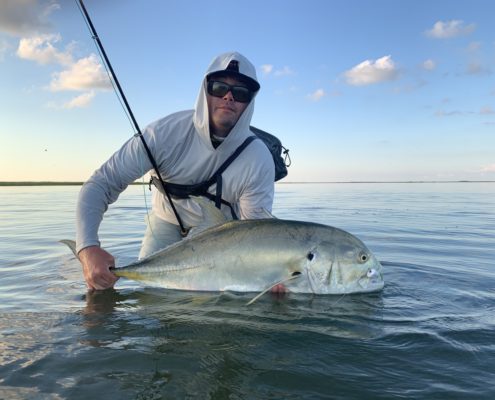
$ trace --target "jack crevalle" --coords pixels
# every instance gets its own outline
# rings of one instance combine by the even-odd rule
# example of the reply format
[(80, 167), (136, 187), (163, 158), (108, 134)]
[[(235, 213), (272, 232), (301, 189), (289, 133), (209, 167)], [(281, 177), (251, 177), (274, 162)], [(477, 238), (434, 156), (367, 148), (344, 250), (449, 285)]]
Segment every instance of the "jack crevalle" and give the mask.
[[(380, 291), (384, 285), (381, 264), (359, 239), (344, 230), (316, 223), (268, 218), (252, 220), (228, 221), (206, 229), (134, 263), (112, 270), (116, 276), (140, 281), (148, 285), (180, 290), (205, 291), (265, 292), (280, 283), (284, 284), (289, 292), (321, 294), (344, 294)], [(200, 204), (210, 221), (224, 217), (217, 209)], [(63, 240), (68, 246), (75, 251), (74, 241)]]

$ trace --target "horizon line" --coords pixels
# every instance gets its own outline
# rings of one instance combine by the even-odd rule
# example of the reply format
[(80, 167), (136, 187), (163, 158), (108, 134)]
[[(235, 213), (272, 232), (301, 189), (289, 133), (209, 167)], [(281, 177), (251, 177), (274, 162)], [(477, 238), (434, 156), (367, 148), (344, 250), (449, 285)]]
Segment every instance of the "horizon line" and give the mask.
[[(495, 183), (495, 180), (394, 180), (388, 181), (372, 180), (368, 181), (354, 180), (348, 181), (301, 181), (279, 182), (274, 182), (277, 184), (372, 184), (413, 183)], [(82, 186), (86, 181), (0, 181), (0, 187), (15, 186)], [(134, 182), (129, 185), (148, 185), (148, 182)]]

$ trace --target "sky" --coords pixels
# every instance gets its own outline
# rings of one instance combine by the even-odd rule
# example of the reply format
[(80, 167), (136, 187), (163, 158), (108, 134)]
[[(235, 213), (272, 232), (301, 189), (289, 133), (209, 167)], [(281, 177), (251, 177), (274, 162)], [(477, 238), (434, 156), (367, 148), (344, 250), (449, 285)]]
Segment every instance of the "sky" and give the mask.
[[(203, 76), (213, 57), (232, 49), (245, 55), (255, 65), (261, 86), (256, 102), (252, 125), (276, 135), (290, 151), (292, 163), (284, 182), (345, 181), (406, 181), (495, 180), (495, 0), (253, 0), (247, 1), (225, 0), (84, 0), (86, 6), (140, 127), (171, 113), (193, 108)], [(74, 0), (0, 0), (0, 181), (84, 181), (134, 133), (111, 85), (88, 29)]]

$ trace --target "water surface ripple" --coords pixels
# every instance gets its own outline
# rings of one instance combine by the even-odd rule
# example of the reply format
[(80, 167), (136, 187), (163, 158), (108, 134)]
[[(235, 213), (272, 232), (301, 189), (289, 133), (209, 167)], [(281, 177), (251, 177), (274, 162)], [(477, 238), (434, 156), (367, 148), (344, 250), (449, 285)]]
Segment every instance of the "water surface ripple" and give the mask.
[[(266, 295), (250, 307), (244, 306), (253, 294), (180, 292), (156, 289), (121, 279), (114, 290), (87, 294), (77, 260), (57, 240), (74, 237), (75, 205), (79, 187), (0, 187), (0, 212), (0, 399), (85, 399), (90, 398), (163, 399), (361, 399), (365, 398), (458, 399), (494, 399), (495, 391), (495, 183), (435, 184), (278, 184), (274, 212), (280, 218), (313, 221), (340, 227), (360, 237), (384, 264), (386, 285), (382, 293), (341, 296), (290, 295), (281, 297)], [(137, 258), (146, 213), (142, 187), (132, 185), (108, 211), (100, 231), (103, 244), (115, 255), (120, 266)]]

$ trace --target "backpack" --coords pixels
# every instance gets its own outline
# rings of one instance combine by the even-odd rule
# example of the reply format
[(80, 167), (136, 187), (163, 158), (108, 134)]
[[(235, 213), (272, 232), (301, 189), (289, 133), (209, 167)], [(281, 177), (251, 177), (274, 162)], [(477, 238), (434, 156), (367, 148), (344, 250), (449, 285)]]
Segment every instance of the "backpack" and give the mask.
[(250, 130), (266, 145), (272, 155), (275, 166), (275, 182), (287, 176), (288, 172), (287, 167), (290, 167), (291, 162), (289, 154), (289, 150), (284, 147), (279, 139), (273, 135), (258, 128), (250, 126)]
[[(275, 182), (288, 175), (287, 168), (290, 164), (289, 150), (282, 146), (280, 140), (276, 137), (266, 132), (251, 126), (250, 129), (256, 136), (249, 136), (218, 169), (208, 180), (195, 184), (186, 185), (167, 182), (163, 182), (169, 195), (178, 198), (187, 198), (192, 195), (195, 196), (204, 196), (215, 202), (216, 207), (220, 208), (222, 203), (229, 206), (232, 214), (233, 219), (238, 219), (231, 204), (222, 199), (222, 174), (225, 170), (252, 141), (258, 138), (267, 146), (272, 156), (275, 167)], [(151, 176), (150, 185), (150, 190), (152, 183), (162, 194), (166, 195), (160, 183), (157, 178)], [(216, 195), (208, 194), (208, 188), (216, 183)], [(287, 158), (289, 160), (288, 165), (286, 162)], [(284, 153), (285, 158), (281, 157)]]

